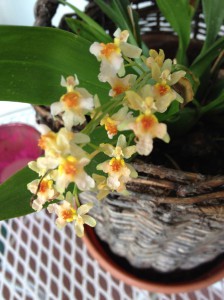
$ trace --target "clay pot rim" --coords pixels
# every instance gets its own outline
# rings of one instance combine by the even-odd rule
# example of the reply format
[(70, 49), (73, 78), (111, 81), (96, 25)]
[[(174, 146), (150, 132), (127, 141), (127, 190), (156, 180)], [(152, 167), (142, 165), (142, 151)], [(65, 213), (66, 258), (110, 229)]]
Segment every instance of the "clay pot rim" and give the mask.
[(99, 264), (103, 269), (107, 271), (114, 277), (119, 280), (120, 280), (129, 285), (152, 292), (167, 294), (179, 293), (186, 292), (190, 292), (204, 288), (209, 286), (220, 280), (224, 277), (224, 261), (220, 264), (215, 266), (205, 274), (201, 276), (194, 280), (186, 282), (170, 283), (161, 283), (149, 281), (139, 278), (133, 274), (128, 273), (125, 269), (119, 266), (109, 255), (104, 249), (102, 245), (96, 236), (94, 229), (85, 227), (85, 235), (83, 239), (86, 246), (89, 252), (93, 258), (97, 260)]

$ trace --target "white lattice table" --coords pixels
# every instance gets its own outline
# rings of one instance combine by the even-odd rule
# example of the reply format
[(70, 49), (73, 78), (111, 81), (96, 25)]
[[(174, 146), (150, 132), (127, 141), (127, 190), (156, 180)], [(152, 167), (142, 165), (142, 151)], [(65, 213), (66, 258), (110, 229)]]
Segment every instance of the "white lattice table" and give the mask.
[(94, 299), (98, 300), (166, 300), (170, 299), (175, 300), (188, 300), (197, 299), (204, 300), (209, 299), (213, 300), (224, 299), (224, 281), (200, 291), (189, 294), (184, 293), (176, 295), (174, 294), (169, 296), (160, 294), (152, 294), (124, 284), (111, 277), (111, 275), (100, 268), (97, 262), (91, 258), (85, 246), (80, 239), (76, 238), (72, 224), (67, 225), (64, 230), (58, 230), (54, 224), (54, 216), (50, 216), (45, 212), (38, 214), (34, 214), (24, 217), (1, 222), (0, 251), (0, 299), (11, 300), (56, 300), (60, 299), (67, 300), (73, 299), (82, 300), (90, 300)]

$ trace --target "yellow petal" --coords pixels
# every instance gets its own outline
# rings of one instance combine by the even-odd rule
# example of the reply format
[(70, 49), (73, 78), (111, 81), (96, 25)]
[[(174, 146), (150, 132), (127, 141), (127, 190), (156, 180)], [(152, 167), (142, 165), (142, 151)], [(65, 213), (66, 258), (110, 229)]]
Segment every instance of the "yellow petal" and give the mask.
[(86, 216), (83, 216), (83, 220), (84, 224), (86, 224), (91, 227), (95, 227), (96, 225), (96, 220), (92, 217), (88, 215), (84, 215)]
[(89, 212), (89, 210), (93, 207), (93, 203), (88, 203), (81, 205), (77, 210), (77, 214), (81, 216), (82, 216)]
[(81, 238), (82, 237), (84, 236), (84, 227), (82, 223), (78, 222), (77, 223), (76, 221), (75, 226), (76, 235)]

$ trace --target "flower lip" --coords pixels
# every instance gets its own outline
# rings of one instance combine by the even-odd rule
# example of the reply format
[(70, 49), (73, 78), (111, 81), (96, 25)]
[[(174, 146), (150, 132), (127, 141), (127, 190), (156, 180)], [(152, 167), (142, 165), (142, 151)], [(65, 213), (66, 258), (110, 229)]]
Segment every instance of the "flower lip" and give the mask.
[(69, 92), (62, 96), (62, 99), (61, 99), (64, 104), (69, 108), (74, 108), (78, 106), (80, 101), (80, 98), (77, 92)]
[(61, 212), (62, 217), (66, 222), (70, 222), (74, 220), (76, 217), (76, 210), (72, 208), (68, 209), (66, 209)]
[(121, 169), (125, 164), (124, 160), (119, 158), (115, 158), (115, 157), (111, 159), (109, 163), (111, 167), (113, 172), (119, 172)]
[(161, 96), (163, 96), (167, 94), (170, 90), (171, 89), (169, 85), (161, 83), (157, 83), (155, 86), (156, 90), (159, 94)]
[(106, 44), (102, 43), (100, 44), (102, 48), (101, 51), (101, 55), (107, 58), (108, 59), (110, 58), (112, 54), (117, 53), (121, 52), (120, 51), (119, 47), (115, 44), (114, 43), (110, 43)]
[(105, 121), (105, 129), (107, 130), (109, 135), (112, 136), (116, 135), (118, 132), (117, 125), (115, 121), (114, 121), (109, 117), (107, 117)]
[(158, 124), (157, 118), (153, 115), (140, 115), (137, 119), (136, 121), (141, 123), (142, 129), (145, 131), (149, 131), (157, 122)]
[(64, 173), (68, 175), (74, 175), (72, 176), (76, 175), (77, 171), (77, 167), (76, 165), (77, 161), (75, 157), (69, 156), (68, 156), (64, 162), (59, 166), (61, 173)]
[(44, 180), (44, 179), (40, 182), (39, 187), (39, 188), (38, 192), (43, 193), (44, 193), (49, 189), (47, 188), (51, 188), (53, 181), (51, 180)]

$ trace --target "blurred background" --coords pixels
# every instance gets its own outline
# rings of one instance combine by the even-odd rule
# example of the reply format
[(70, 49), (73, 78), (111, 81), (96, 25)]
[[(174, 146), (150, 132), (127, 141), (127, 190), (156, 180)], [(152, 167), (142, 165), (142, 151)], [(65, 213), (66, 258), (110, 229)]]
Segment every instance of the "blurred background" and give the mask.
[[(36, 2), (36, 0), (0, 0), (0, 24), (17, 25), (32, 25), (34, 22), (34, 18), (33, 9)], [(53, 20), (53, 24), (56, 26), (60, 19), (60, 18), (64, 13), (71, 12), (71, 9), (67, 7), (63, 7), (61, 4), (59, 9), (57, 13)], [(87, 2), (88, 1), (82, 0), (74, 0), (70, 1), (72, 4), (80, 9), (84, 8)]]
[[(19, 25), (32, 26), (34, 23), (34, 7), (37, 0), (0, 0), (0, 25)], [(13, 111), (20, 109), (27, 108), (29, 105), (21, 103), (6, 102), (2, 101), (0, 103), (0, 117)], [(71, 12), (70, 8), (66, 6), (60, 5), (55, 16), (54, 17), (52, 22), (54, 26), (57, 26), (62, 16), (67, 13)], [(83, 10), (87, 3), (87, 1), (83, 0), (71, 0), (70, 2), (75, 6), (82, 10)]]

